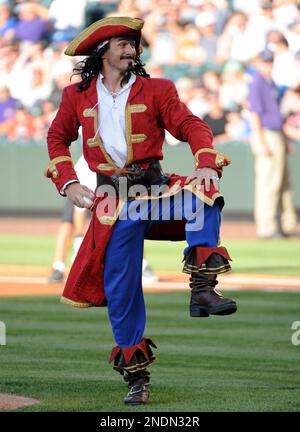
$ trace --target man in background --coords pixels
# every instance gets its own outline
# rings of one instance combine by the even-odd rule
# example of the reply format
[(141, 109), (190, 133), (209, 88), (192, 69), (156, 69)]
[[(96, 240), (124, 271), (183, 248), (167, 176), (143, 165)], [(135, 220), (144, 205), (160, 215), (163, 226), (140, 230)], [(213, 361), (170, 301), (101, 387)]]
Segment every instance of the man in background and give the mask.
[(280, 110), (278, 91), (272, 79), (273, 57), (271, 51), (265, 50), (254, 59), (253, 64), (255, 70), (249, 85), (249, 93), (248, 97), (252, 134), (250, 139), (253, 152), (255, 156), (255, 197), (254, 214), (258, 238), (263, 239), (276, 239), (293, 234), (297, 221), (296, 215), (293, 203), (289, 168), (287, 146), (282, 132), (283, 120)]

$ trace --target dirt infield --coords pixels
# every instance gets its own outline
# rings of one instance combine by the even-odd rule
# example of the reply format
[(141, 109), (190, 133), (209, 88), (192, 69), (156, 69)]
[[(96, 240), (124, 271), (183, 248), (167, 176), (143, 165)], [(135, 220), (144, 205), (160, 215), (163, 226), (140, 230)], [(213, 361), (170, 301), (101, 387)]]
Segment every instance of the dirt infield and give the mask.
[[(56, 295), (60, 295), (63, 290), (63, 284), (50, 285), (46, 282), (49, 275), (49, 268), (34, 266), (0, 265), (0, 296)], [(219, 277), (220, 284), (218, 285), (223, 289), (255, 289), (274, 290), (278, 291), (283, 290), (300, 290), (300, 278), (294, 277), (275, 277), (271, 275), (247, 275), (230, 273)], [(59, 227), (60, 221), (56, 219), (45, 218), (41, 219), (23, 218), (0, 218), (0, 235), (55, 235)], [(145, 286), (144, 290), (150, 292), (188, 290), (188, 275), (180, 273), (170, 272), (158, 272), (160, 279), (157, 283)], [(243, 240), (255, 239), (255, 226), (253, 222), (249, 221), (228, 221), (224, 220), (222, 226), (222, 231), (221, 235), (222, 239), (236, 239)], [(295, 240), (299, 241), (300, 235), (300, 224), (298, 224)]]
[(14, 410), (21, 407), (30, 406), (41, 402), (37, 400), (32, 398), (31, 398), (13, 395), (7, 394), (0, 394), (0, 411), (9, 411)]
[[(57, 233), (60, 223), (60, 219), (46, 218), (38, 218), (0, 217), (0, 235), (54, 235)], [(253, 221), (235, 220), (226, 220), (226, 216), (223, 220), (221, 228), (221, 238), (225, 240), (230, 239), (234, 240), (237, 239), (242, 240), (256, 239), (255, 226)], [(300, 223), (299, 223), (296, 230), (296, 234), (295, 238), (300, 239)]]
[[(21, 234), (26, 235), (55, 235), (61, 222), (57, 219), (49, 218), (38, 219), (26, 218), (8, 218), (0, 218), (0, 235), (16, 235)], [(228, 221), (224, 220), (222, 227), (222, 238), (239, 239), (251, 239), (255, 238), (255, 227), (253, 222), (249, 221)], [(299, 226), (299, 236), (300, 234), (300, 224)]]
[[(51, 285), (47, 283), (47, 277), (50, 269), (42, 267), (6, 266), (0, 265), (0, 297), (27, 296), (40, 295), (38, 296), (56, 295), (61, 296), (63, 289), (63, 283)], [(300, 278), (294, 277), (275, 277), (271, 275), (226, 274), (219, 276), (219, 287), (223, 290), (243, 290), (250, 289), (280, 291), (300, 291)], [(184, 291), (189, 290), (189, 277), (187, 274), (172, 272), (158, 272), (159, 282), (144, 285), (144, 292), (165, 292)]]

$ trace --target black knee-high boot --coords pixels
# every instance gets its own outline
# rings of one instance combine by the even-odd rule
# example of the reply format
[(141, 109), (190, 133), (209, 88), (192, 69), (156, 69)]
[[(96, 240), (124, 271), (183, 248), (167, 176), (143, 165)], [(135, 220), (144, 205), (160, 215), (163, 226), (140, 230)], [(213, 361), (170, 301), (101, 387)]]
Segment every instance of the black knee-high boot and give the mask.
[(129, 391), (127, 395), (124, 399), (124, 404), (136, 405), (145, 404), (148, 402), (150, 393), (150, 372), (146, 369), (139, 371), (134, 373), (124, 372), (124, 379), (128, 384)]
[(183, 271), (191, 275), (190, 280), (191, 293), (190, 308), (190, 315), (193, 317), (207, 317), (210, 315), (228, 315), (236, 312), (237, 308), (236, 302), (232, 299), (225, 297), (219, 292), (215, 288), (218, 283), (217, 278), (217, 274), (224, 273), (231, 269), (229, 261), (231, 259), (225, 247), (202, 247), (198, 246), (191, 249), (189, 253), (185, 258), (185, 262)]
[(155, 359), (155, 357), (150, 347), (157, 348), (151, 339), (143, 337), (139, 344), (126, 348), (113, 347), (109, 362), (114, 362), (114, 369), (120, 373), (128, 384), (129, 391), (127, 395), (124, 399), (124, 403), (132, 405), (146, 404), (148, 401), (150, 393), (150, 373), (146, 368), (152, 364)]
[(226, 315), (233, 314), (237, 309), (236, 303), (233, 299), (224, 297), (221, 293), (217, 291), (215, 287), (217, 284), (217, 274), (204, 274), (200, 272), (191, 273), (190, 284), (191, 289), (190, 310), (190, 317), (207, 317), (210, 315)]

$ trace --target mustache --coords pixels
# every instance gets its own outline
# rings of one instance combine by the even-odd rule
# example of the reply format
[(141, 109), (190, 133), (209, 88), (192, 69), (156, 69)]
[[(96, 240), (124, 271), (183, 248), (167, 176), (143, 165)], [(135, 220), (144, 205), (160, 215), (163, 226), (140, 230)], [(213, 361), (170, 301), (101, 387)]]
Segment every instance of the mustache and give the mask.
[(126, 56), (121, 56), (121, 59), (127, 59), (134, 60), (134, 56), (130, 55), (124, 55)]

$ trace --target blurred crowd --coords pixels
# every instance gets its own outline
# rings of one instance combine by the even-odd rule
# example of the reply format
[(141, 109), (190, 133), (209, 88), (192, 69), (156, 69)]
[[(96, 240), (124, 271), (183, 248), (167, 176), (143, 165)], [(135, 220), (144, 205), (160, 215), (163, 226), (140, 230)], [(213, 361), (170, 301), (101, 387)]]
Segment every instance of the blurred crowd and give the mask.
[[(64, 56), (64, 50), (72, 39), (84, 28), (102, 17), (115, 15), (140, 17), (145, 19), (142, 60), (146, 63), (146, 69), (152, 77), (165, 77), (173, 80), (183, 101), (188, 105), (192, 112), (207, 121), (214, 132), (216, 143), (224, 144), (230, 141), (247, 142), (251, 132), (248, 119), (247, 108), (248, 81), (253, 69), (252, 60), (261, 51), (265, 49), (272, 51), (274, 58), (272, 75), (281, 95), (281, 108), (285, 118), (284, 132), (292, 141), (300, 141), (300, 1), (292, 0), (130, 0), (44, 0), (38, 1), (0, 0), (0, 138), (19, 144), (34, 141), (44, 143), (48, 128), (58, 108), (62, 89), (69, 84), (74, 64), (82, 59)], [(169, 133), (166, 140), (171, 146), (178, 142)], [(71, 82), (78, 80), (78, 76), (74, 76)]]

